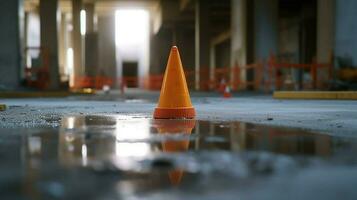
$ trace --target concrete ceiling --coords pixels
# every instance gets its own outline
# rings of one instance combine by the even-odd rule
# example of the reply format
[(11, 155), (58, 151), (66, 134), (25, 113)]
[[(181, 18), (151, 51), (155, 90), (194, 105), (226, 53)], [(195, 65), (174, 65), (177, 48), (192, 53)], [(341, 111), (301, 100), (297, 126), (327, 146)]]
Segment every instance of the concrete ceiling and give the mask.
[[(96, 7), (96, 11), (99, 15), (102, 14), (112, 13), (113, 12), (119, 8), (128, 7), (138, 8), (142, 8), (151, 10), (152, 9), (159, 4), (159, 0), (83, 0), (83, 3), (95, 3)], [(38, 9), (39, 1), (41, 0), (25, 0), (24, 3), (24, 7), (26, 11), (35, 11)], [(71, 12), (71, 4), (72, 0), (59, 0), (59, 7), (62, 13), (63, 12)]]

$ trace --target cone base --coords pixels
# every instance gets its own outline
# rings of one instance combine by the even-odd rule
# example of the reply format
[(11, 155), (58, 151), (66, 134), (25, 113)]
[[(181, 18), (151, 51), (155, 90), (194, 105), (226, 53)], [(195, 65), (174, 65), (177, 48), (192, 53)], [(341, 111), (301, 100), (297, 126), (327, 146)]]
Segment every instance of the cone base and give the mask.
[(156, 119), (178, 119), (182, 118), (191, 119), (195, 117), (196, 113), (194, 108), (192, 107), (188, 108), (156, 108), (154, 112), (153, 117)]
[(153, 124), (155, 128), (159, 129), (159, 133), (161, 129), (163, 133), (178, 133), (184, 132), (186, 131), (182, 131), (187, 129), (190, 130), (189, 133), (195, 127), (196, 121), (191, 119), (185, 120), (178, 119), (166, 120), (165, 120), (158, 119), (153, 121)]

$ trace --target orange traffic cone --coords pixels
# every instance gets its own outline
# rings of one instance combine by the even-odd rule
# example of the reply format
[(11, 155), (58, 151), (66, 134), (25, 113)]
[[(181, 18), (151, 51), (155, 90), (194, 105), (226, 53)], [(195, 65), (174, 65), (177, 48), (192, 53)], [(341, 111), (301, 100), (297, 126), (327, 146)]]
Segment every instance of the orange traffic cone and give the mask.
[(181, 61), (179, 52), (177, 47), (173, 46), (170, 53), (164, 77), (163, 81), (158, 105), (154, 112), (153, 117), (157, 119), (195, 118), (195, 110), (191, 102), (186, 80)]
[(231, 98), (232, 96), (231, 92), (230, 91), (230, 87), (228, 86), (226, 86), (224, 91), (223, 96), (225, 98)]
[[(178, 133), (191, 134), (192, 130), (193, 129), (195, 125), (195, 121), (193, 120), (178, 120), (162, 121), (158, 120), (153, 123), (155, 124), (157, 129), (160, 134), (173, 134)], [(166, 141), (162, 142), (162, 146), (163, 152), (169, 153), (182, 152), (187, 151), (189, 147), (189, 140), (187, 139), (182, 139), (184, 140), (174, 141)], [(182, 169), (176, 169), (169, 171), (168, 175), (169, 175), (170, 182), (174, 185), (179, 185), (182, 179), (184, 173)]]
[(225, 79), (223, 79), (225, 78), (221, 79), (220, 84), (218, 90), (218, 92), (223, 93), (224, 93), (225, 89), (227, 85)]

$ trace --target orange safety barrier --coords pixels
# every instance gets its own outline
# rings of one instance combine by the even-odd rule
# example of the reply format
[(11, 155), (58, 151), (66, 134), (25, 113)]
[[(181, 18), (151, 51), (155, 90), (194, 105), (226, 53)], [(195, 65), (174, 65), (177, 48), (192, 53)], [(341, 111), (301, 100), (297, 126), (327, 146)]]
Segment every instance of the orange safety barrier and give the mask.
[[(246, 87), (251, 85), (255, 87), (255, 88), (259, 88), (260, 78), (250, 82), (242, 81), (240, 78), (240, 74), (243, 73), (242, 71), (251, 69), (260, 72), (261, 64), (253, 64), (249, 65), (231, 68), (233, 67), (228, 67), (218, 68), (213, 70), (213, 79), (210, 78), (210, 69), (202, 69), (196, 73), (194, 70), (186, 70), (185, 73), (187, 84), (190, 89), (195, 88), (195, 78), (196, 74), (200, 74), (200, 79), (199, 84), (200, 90), (218, 90), (221, 85), (222, 80), (225, 80), (226, 84), (229, 84), (232, 89), (242, 89)], [(160, 90), (163, 79), (163, 75), (151, 75), (141, 79), (138, 77), (126, 77), (118, 78), (116, 83), (119, 89), (123, 85), (126, 87), (138, 87), (140, 81), (142, 81), (144, 88), (150, 90)], [(105, 85), (109, 86), (114, 87), (115, 79), (107, 77), (92, 77), (85, 76), (81, 77), (74, 77), (74, 88), (92, 88), (101, 89)], [(225, 87), (222, 90), (223, 93)]]
[[(250, 64), (234, 67), (232, 86), (233, 89), (238, 90), (245, 89), (249, 87), (253, 87), (254, 89), (259, 90), (262, 83), (263, 75), (263, 64), (261, 63), (253, 63), (251, 64)], [(248, 70), (250, 70), (254, 73), (253, 80), (248, 80), (247, 76), (244, 81), (240, 78), (244, 72), (246, 75)]]
[(113, 86), (114, 80), (111, 78), (101, 76), (95, 77), (91, 77), (86, 76), (82, 77), (75, 77), (74, 80), (74, 84), (73, 88), (77, 89), (82, 88), (87, 88), (102, 89), (104, 85)]
[(29, 51), (38, 51), (39, 53), (39, 65), (37, 66), (26, 66), (25, 71), (25, 77), (26, 85), (30, 87), (33, 87), (41, 89), (47, 89), (49, 85), (50, 80), (49, 73), (49, 68), (50, 62), (48, 49), (47, 49), (43, 47), (26, 47), (25, 50), (25, 55), (27, 56), (29, 55)]
[(163, 75), (151, 75), (145, 78), (144, 86), (146, 89), (153, 90), (160, 90), (161, 88), (162, 83), (163, 79)]
[[(255, 89), (259, 89), (262, 80), (263, 74), (263, 65), (260, 63), (253, 63), (255, 64), (244, 65), (232, 67), (222, 67), (211, 70), (212, 76), (210, 78), (210, 70), (206, 68), (207, 69), (202, 69), (198, 72), (190, 71), (185, 72), (187, 81), (188, 79), (188, 84), (190, 88), (194, 88), (195, 84), (195, 79), (194, 75), (199, 73), (200, 77), (199, 85), (201, 90), (218, 90), (223, 92), (226, 84), (229, 84), (232, 89), (235, 90), (243, 89), (249, 86), (253, 86)], [(253, 70), (255, 75), (253, 81), (246, 81), (241, 79), (241, 74), (248, 70)], [(225, 84), (223, 88), (222, 84)]]
[[(319, 80), (318, 74), (320, 70), (327, 70), (328, 77), (327, 81), (331, 79), (332, 73), (332, 65), (328, 63), (324, 64), (318, 63), (303, 64), (287, 63), (280, 63), (276, 62), (275, 58), (271, 57), (266, 63), (261, 62), (244, 65), (237, 65), (233, 67), (221, 67), (213, 69), (203, 68), (199, 71), (191, 70), (186, 70), (185, 73), (188, 87), (192, 89), (195, 88), (196, 75), (200, 75), (199, 84), (200, 90), (216, 90), (223, 93), (227, 85), (234, 91), (250, 88), (254, 88), (256, 90), (260, 90), (262, 89), (267, 92), (269, 91), (275, 86), (276, 89), (281, 89), (284, 83), (282, 69), (300, 69), (309, 70), (311, 78), (310, 83), (303, 83), (314, 89), (318, 88), (322, 88), (324, 80)], [(158, 75), (150, 75), (144, 78), (134, 77), (124, 77), (116, 79), (107, 77), (75, 77), (75, 88), (91, 88), (102, 89), (104, 85), (120, 88), (123, 86), (128, 87), (139, 87), (140, 84), (144, 89), (153, 90), (160, 90), (163, 79), (163, 74)], [(252, 80), (248, 80), (246, 75), (250, 70), (252, 74)]]
[(318, 70), (324, 69), (327, 70), (327, 75), (328, 73), (327, 80), (324, 81), (327, 82), (332, 79), (332, 63), (310, 63), (306, 64), (286, 63), (278, 63), (275, 58), (274, 56), (271, 56), (268, 61), (268, 68), (269, 80), (267, 85), (275, 86), (275, 89), (281, 89), (284, 84), (283, 75), (282, 69), (294, 69), (309, 70), (310, 75), (311, 79), (310, 83), (303, 82), (302, 85), (303, 83), (304, 88), (309, 87), (312, 89), (315, 89), (322, 88), (323, 84), (323, 80), (320, 80), (318, 76)]

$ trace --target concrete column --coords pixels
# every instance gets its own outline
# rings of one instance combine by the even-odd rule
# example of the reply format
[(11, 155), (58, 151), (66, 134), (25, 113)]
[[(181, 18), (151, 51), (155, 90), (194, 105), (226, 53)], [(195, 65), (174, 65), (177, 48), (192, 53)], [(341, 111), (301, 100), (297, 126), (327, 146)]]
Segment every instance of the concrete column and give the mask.
[(271, 53), (276, 55), (278, 51), (278, 36), (279, 32), (278, 27), (278, 0), (271, 0), (267, 1), (255, 0), (254, 3), (254, 61), (267, 60), (267, 59)]
[(85, 63), (84, 63), (86, 75), (93, 77), (96, 76), (98, 69), (97, 71), (98, 61), (98, 35), (95, 29), (95, 4), (93, 3), (86, 3), (84, 6), (86, 13), (86, 25), (85, 46), (85, 54), (84, 59)]
[(74, 68), (73, 72), (74, 77), (79, 77), (84, 75), (83, 65), (82, 48), (82, 37), (80, 31), (80, 12), (82, 8), (82, 0), (72, 0), (72, 27), (73, 25), (72, 34), (72, 42), (73, 54), (74, 62), (73, 66)]
[[(231, 3), (231, 29), (232, 33), (231, 42), (231, 66), (233, 67), (237, 65), (243, 65), (247, 64), (247, 48), (246, 41), (247, 37), (246, 32), (246, 18), (247, 0), (232, 0)], [(246, 75), (245, 73), (241, 73), (241, 78), (240, 76), (241, 81), (246, 81)]]
[(330, 56), (332, 52), (334, 47), (335, 27), (335, 0), (318, 0), (317, 3), (317, 62), (322, 63), (324, 63), (329, 62)]
[(21, 7), (23, 3), (22, 0), (0, 0), (0, 24), (1, 28), (0, 35), (0, 77), (0, 88), (15, 88), (19, 85), (20, 81), (21, 59), (22, 59), (21, 55), (22, 53), (20, 40), (21, 34), (20, 24), (22, 16), (23, 16)]
[(356, 19), (357, 1), (353, 0), (338, 0), (335, 1), (336, 7), (336, 20), (335, 51), (335, 55), (337, 58), (341, 58), (350, 65), (355, 67), (357, 66), (357, 36), (356, 38), (357, 32), (357, 24)]
[(95, 15), (95, 4), (93, 3), (85, 3), (84, 6), (84, 8), (86, 12), (86, 32), (89, 33), (94, 32), (95, 30), (95, 25), (94, 21)]
[(66, 71), (66, 58), (67, 60), (66, 54), (67, 44), (66, 40), (67, 40), (66, 30), (67, 24), (66, 19), (66, 15), (65, 13), (61, 13), (61, 17), (59, 35), (59, 57), (59, 69), (60, 77), (64, 76)]
[(115, 36), (115, 18), (114, 13), (110, 14), (101, 16), (98, 16), (98, 50), (99, 54), (98, 55), (98, 65), (99, 67), (98, 72), (99, 70), (98, 75), (103, 76), (115, 78), (117, 77), (116, 63), (116, 59)]
[[(210, 58), (210, 30), (211, 28), (209, 22), (209, 4), (203, 0), (196, 0), (195, 21), (195, 68), (196, 72), (198, 72), (203, 69), (207, 69), (209, 72)], [(195, 83), (195, 89), (205, 89), (199, 87), (201, 83), (209, 80), (209, 73), (203, 73), (206, 75), (200, 77), (199, 73), (196, 73)]]
[(58, 0), (40, 0), (40, 15), (41, 45), (47, 53), (49, 61), (50, 89), (58, 89), (60, 84), (59, 77), (58, 49), (58, 39), (57, 18), (58, 4)]

